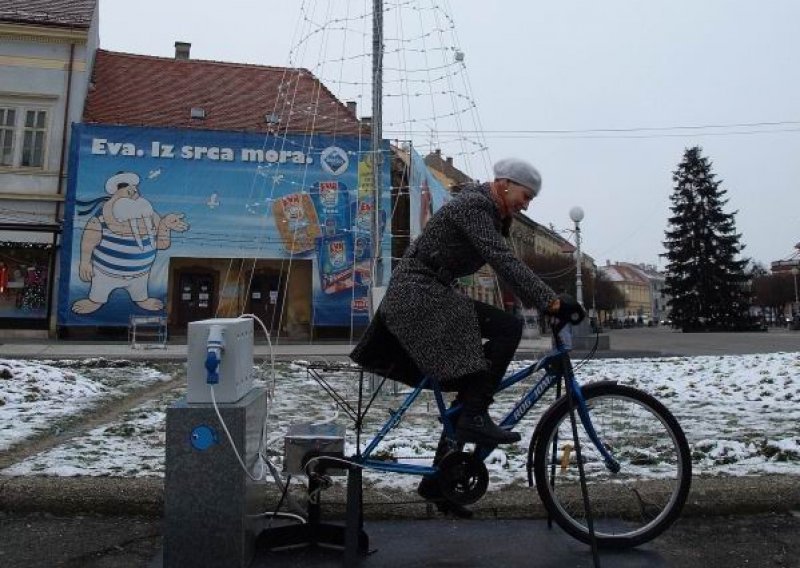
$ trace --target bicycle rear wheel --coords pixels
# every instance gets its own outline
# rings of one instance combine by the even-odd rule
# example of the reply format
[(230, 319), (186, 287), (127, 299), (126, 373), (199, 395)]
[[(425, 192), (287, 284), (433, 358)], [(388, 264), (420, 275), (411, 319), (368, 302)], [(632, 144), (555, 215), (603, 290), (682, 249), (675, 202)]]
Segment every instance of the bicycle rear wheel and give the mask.
[[(621, 465), (619, 472), (614, 473), (607, 468), (600, 453), (589, 438), (576, 413), (578, 432), (596, 538), (599, 546), (607, 548), (627, 548), (637, 546), (652, 539), (669, 527), (679, 515), (687, 497), (691, 481), (691, 461), (689, 448), (680, 425), (668, 410), (653, 397), (639, 390), (611, 383), (599, 383), (582, 388), (592, 423), (602, 444)], [(534, 447), (534, 472), (537, 490), (548, 512), (567, 533), (584, 542), (590, 542), (583, 501), (567, 401), (565, 396), (545, 414)]]

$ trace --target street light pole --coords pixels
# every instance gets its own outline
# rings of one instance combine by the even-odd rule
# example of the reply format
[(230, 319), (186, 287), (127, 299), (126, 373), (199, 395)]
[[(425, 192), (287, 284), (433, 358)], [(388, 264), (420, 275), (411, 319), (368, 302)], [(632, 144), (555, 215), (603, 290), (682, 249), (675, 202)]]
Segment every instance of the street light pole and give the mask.
[(576, 206), (571, 209), (569, 213), (571, 220), (575, 223), (576, 245), (576, 257), (577, 261), (576, 274), (576, 299), (579, 304), (583, 305), (582, 272), (581, 243), (580, 222), (584, 216), (583, 208)]
[(797, 267), (793, 267), (791, 270), (794, 280), (795, 303), (795, 304), (799, 304), (798, 297), (798, 273), (800, 273), (800, 271)]

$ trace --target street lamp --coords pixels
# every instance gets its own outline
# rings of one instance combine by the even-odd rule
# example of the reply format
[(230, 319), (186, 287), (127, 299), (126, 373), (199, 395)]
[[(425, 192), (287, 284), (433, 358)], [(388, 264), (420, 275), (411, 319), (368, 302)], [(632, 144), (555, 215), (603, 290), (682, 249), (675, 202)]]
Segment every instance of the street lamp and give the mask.
[(576, 299), (579, 304), (583, 305), (582, 274), (581, 242), (580, 227), (580, 223), (584, 217), (584, 212), (582, 208), (578, 206), (576, 206), (570, 209), (569, 214), (571, 220), (575, 223), (576, 245), (577, 268), (576, 269)]

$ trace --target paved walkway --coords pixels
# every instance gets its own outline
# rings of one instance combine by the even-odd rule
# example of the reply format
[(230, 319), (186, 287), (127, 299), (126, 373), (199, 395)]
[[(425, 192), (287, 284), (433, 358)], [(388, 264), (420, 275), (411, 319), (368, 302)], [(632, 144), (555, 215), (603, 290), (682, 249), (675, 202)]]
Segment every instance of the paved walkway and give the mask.
[[(186, 361), (187, 345), (183, 342), (170, 342), (164, 347), (149, 348), (145, 347), (132, 348), (130, 344), (121, 342), (86, 342), (43, 340), (0, 340), (0, 358), (43, 359), (83, 359), (91, 357), (159, 361)], [(344, 342), (286, 343), (270, 346), (263, 342), (254, 346), (254, 355), (259, 358), (269, 357), (271, 350), (276, 360), (326, 358), (343, 359), (348, 357), (353, 348), (351, 344)], [(550, 347), (550, 340), (542, 337), (534, 339), (524, 339), (518, 352), (518, 357), (530, 357), (547, 352)]]
[[(772, 328), (767, 332), (720, 333), (684, 333), (664, 327), (614, 330), (607, 332), (610, 342), (610, 350), (596, 352), (595, 357), (681, 356), (789, 352), (800, 352), (800, 331), (792, 331), (785, 328)], [(116, 359), (185, 361), (187, 347), (184, 338), (168, 342), (165, 348), (132, 348), (128, 342), (106, 342), (62, 341), (46, 339), (5, 339), (0, 336), (0, 358), (63, 359), (79, 359), (99, 356)], [(299, 359), (346, 359), (353, 347), (349, 342), (328, 341), (311, 343), (288, 342), (283, 341), (271, 347), (272, 353), (276, 360)], [(552, 340), (547, 336), (522, 339), (516, 358), (521, 359), (537, 358), (550, 350)], [(254, 351), (256, 357), (265, 358), (270, 356), (270, 345), (258, 339)], [(575, 351), (575, 359), (584, 356), (586, 351)]]

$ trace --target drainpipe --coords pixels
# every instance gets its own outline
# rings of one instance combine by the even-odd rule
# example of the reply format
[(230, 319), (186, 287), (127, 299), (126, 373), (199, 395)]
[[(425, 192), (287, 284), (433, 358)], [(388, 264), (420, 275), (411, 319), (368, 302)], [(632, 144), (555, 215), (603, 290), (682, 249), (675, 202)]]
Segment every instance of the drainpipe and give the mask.
[[(69, 117), (71, 98), (71, 88), (74, 71), (74, 65), (75, 43), (70, 43), (70, 49), (67, 76), (66, 94), (65, 99), (61, 146), (57, 187), (57, 195), (64, 195), (64, 181), (67, 147), (68, 129), (70, 125)], [(48, 302), (47, 317), (51, 336), (56, 336), (56, 323), (52, 318), (52, 311), (54, 300), (57, 300), (57, 292), (54, 296), (54, 290), (56, 263), (56, 259), (58, 255), (58, 232), (54, 232), (53, 235), (48, 284), (48, 297), (52, 300)], [(54, 220), (55, 224), (60, 224), (63, 230), (63, 220), (61, 220), (61, 202), (56, 200), (55, 216)]]

